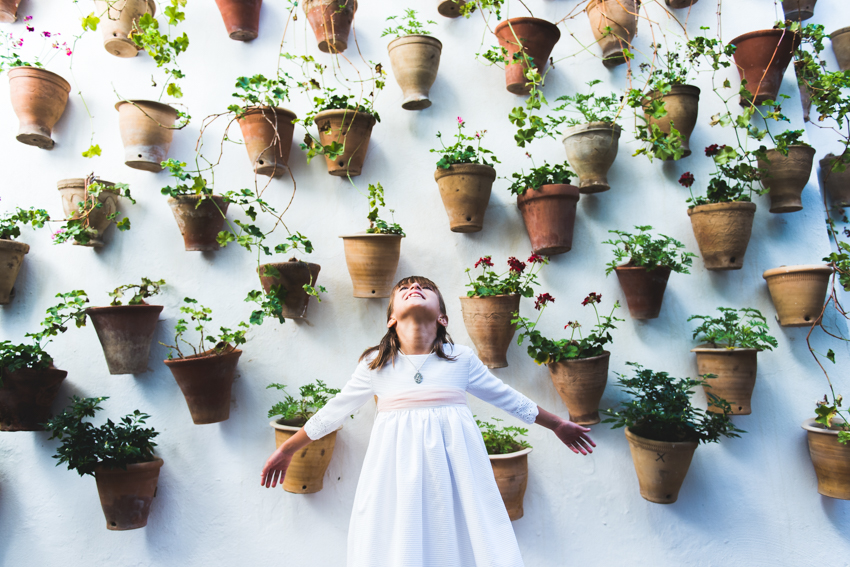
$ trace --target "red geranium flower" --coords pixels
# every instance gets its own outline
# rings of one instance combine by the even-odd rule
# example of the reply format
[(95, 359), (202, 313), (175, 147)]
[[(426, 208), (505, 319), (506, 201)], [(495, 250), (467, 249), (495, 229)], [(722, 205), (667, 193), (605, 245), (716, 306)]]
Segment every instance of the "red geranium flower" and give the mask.
[(527, 260), (527, 262), (532, 264), (537, 263), (542, 263), (546, 260), (543, 256), (533, 253), (532, 254)]
[(601, 303), (601, 295), (594, 292), (592, 292), (583, 300), (582, 305), (585, 306), (589, 304)]
[(690, 188), (693, 184), (695, 180), (694, 176), (691, 172), (686, 172), (679, 178), (679, 183), (685, 187)]
[(474, 266), (476, 268), (480, 266), (478, 265), (483, 265), (491, 267), (494, 265), (491, 260), (491, 256), (486, 256), (481, 258), (476, 262)]
[(721, 146), (717, 144), (713, 144), (705, 148), (705, 154), (708, 158), (718, 154), (720, 150), (724, 149), (727, 146), (723, 145)]
[(520, 261), (514, 257), (510, 257), (508, 260), (508, 264), (510, 268), (510, 271), (521, 273), (525, 270), (526, 264)]
[(536, 299), (534, 309), (539, 310), (548, 303), (556, 301), (549, 293), (540, 293)]

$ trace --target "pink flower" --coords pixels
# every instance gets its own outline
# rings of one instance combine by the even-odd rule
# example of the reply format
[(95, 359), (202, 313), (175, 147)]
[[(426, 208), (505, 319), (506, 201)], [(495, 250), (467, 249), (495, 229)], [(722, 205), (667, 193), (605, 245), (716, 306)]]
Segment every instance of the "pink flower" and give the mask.
[(56, 236), (61, 233), (65, 232), (65, 229), (59, 228), (56, 232), (52, 234), (51, 238), (55, 240)]
[(33, 26), (27, 25), (26, 28), (28, 32), (32, 32), (36, 30), (35, 29)]
[(48, 31), (43, 31), (41, 34), (42, 36), (46, 38), (50, 38), (51, 37), (51, 33)]
[(458, 124), (462, 126), (464, 123), (463, 119), (462, 118), (458, 116), (457, 118)]
[(24, 18), (24, 22), (28, 22), (32, 20), (33, 17), (30, 15), (29, 15)]
[(72, 52), (70, 48), (66, 48), (66, 54), (67, 56), (71, 56), (72, 54)]

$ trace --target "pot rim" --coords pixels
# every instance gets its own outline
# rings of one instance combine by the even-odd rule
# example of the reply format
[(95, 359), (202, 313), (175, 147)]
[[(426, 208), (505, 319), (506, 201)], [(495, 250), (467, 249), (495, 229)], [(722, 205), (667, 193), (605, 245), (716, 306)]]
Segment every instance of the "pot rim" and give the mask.
[(126, 305), (94, 306), (86, 308), (86, 314), (91, 316), (92, 315), (105, 314), (111, 312), (129, 311), (138, 310), (139, 307), (148, 310), (156, 310), (158, 314), (165, 307), (161, 305), (146, 304)]
[[(85, 188), (85, 182), (86, 178), (67, 178), (57, 181), (57, 190), (81, 188)], [(97, 178), (95, 178), (94, 182), (110, 187), (114, 187), (115, 183)], [(118, 193), (115, 189), (106, 188), (102, 191), (107, 192)]]
[[(813, 156), (816, 154), (816, 149), (810, 145), (804, 144), (796, 144), (787, 146), (789, 150), (801, 150), (806, 151)], [(776, 148), (767, 149), (766, 153), (774, 152), (775, 153), (780, 153)], [(786, 155), (781, 157), (787, 157)]]
[(794, 37), (794, 48), (795, 50), (800, 40), (800, 36), (798, 32), (789, 32), (788, 30), (776, 29), (765, 29), (761, 30), (757, 30), (745, 33), (738, 36), (729, 42), (729, 45), (735, 45), (736, 47), (741, 43), (747, 40), (767, 36), (777, 36), (782, 37), (784, 34), (789, 33)]
[(758, 352), (762, 352), (764, 349), (746, 348), (734, 347), (730, 349), (725, 347), (713, 347), (707, 346), (709, 343), (705, 343), (691, 349), (690, 352), (698, 353), (702, 352), (720, 354), (728, 354), (730, 355), (738, 353)]
[(37, 75), (42, 73), (48, 76), (41, 78), (51, 80), (65, 89), (69, 95), (70, 93), (71, 87), (67, 80), (58, 74), (43, 68), (23, 65), (25, 66), (18, 66), (10, 68), (8, 71), (10, 81), (13, 79), (12, 74), (15, 70), (30, 71), (34, 71)]
[(377, 122), (377, 121), (374, 115), (366, 112), (348, 109), (326, 109), (328, 110), (323, 110), (316, 114), (313, 120), (314, 125), (317, 120), (327, 117), (334, 117), (338, 115), (344, 116), (350, 114), (368, 119), (371, 123), (372, 128)]
[(356, 233), (347, 235), (343, 235), (337, 236), (342, 239), (351, 238), (396, 238), (400, 239), (405, 237), (404, 236), (395, 234), (369, 233), (364, 232), (360, 233)]
[[(305, 14), (307, 14), (308, 10), (314, 7), (313, 5), (329, 5), (339, 0), (304, 0), (303, 3), (302, 8)], [(358, 8), (358, 4), (357, 0), (353, 0), (353, 11), (356, 12)]]
[(492, 298), (518, 297), (521, 298), (521, 294), (496, 294), (498, 295), (482, 296), (459, 296), (459, 299), (463, 300), (468, 299), (468, 300), (477, 299), (484, 299), (484, 300)]
[(673, 84), (669, 93), (661, 94), (657, 91), (651, 91), (646, 94), (642, 102), (645, 105), (658, 98), (663, 98), (676, 95), (693, 96), (699, 97), (701, 91), (697, 86), (686, 84)]
[(830, 33), (829, 36), (831, 39), (836, 36), (839, 35), (850, 32), (850, 26), (846, 27), (845, 27), (835, 30), (836, 31)]
[(22, 249), (24, 254), (27, 254), (30, 249), (30, 245), (24, 242), (19, 241), (12, 239), (0, 239), (0, 248), (15, 248)]
[(173, 112), (176, 118), (178, 111), (170, 105), (161, 102), (142, 99), (127, 99), (118, 101), (114, 106), (120, 113), (120, 106), (124, 104), (139, 105), (137, 106), (149, 105), (165, 112)]
[[(404, 44), (415, 43), (419, 43), (432, 44), (436, 42), (438, 48), (442, 51), (442, 42), (434, 36), (421, 34), (412, 34), (408, 35), (402, 36), (391, 41), (387, 46), (388, 53), (395, 47), (398, 47), (396, 43), (406, 39), (410, 41), (403, 42)], [(399, 43), (400, 46), (402, 43)]]
[(490, 178), (495, 181), (497, 173), (493, 166), (485, 164), (471, 163), (465, 163), (461, 164), (451, 164), (448, 169), (439, 167), (435, 170), (434, 177), (436, 182), (445, 177), (456, 175), (478, 175)]
[(560, 39), (561, 33), (556, 24), (544, 19), (532, 17), (518, 17), (516, 18), (510, 18), (498, 24), (494, 30), (494, 35), (498, 36), (501, 30), (509, 25), (520, 24), (531, 24), (540, 26), (557, 32), (557, 37), (556, 41)]
[(804, 272), (810, 272), (827, 274), (831, 275), (833, 271), (832, 267), (822, 264), (806, 264), (802, 265), (782, 266), (766, 270), (763, 274), (763, 278), (766, 279), (777, 276), (788, 274)]
[(167, 366), (186, 365), (201, 361), (205, 362), (216, 357), (223, 359), (226, 357), (230, 357), (234, 356), (238, 359), (242, 353), (241, 349), (231, 347), (231, 349), (221, 354), (207, 354), (213, 351), (210, 350), (202, 352), (204, 353), (190, 355), (180, 358), (167, 359), (163, 361)]
[[(268, 423), (275, 429), (285, 431), (291, 431), (296, 432), (301, 430), (304, 426), (295, 427), (297, 426), (291, 426), (283, 425), (276, 422), (279, 420), (273, 420)], [(339, 431), (344, 427), (341, 425), (333, 431)]]
[(580, 189), (579, 187), (571, 184), (563, 183), (561, 184), (545, 184), (535, 189), (528, 187), (523, 194), (517, 195), (518, 206), (520, 201), (528, 201), (536, 199), (555, 197), (556, 195), (529, 195), (529, 192), (538, 191), (544, 187), (572, 188), (565, 190), (561, 190), (563, 194), (556, 196), (571, 200), (579, 201), (581, 196)]
[(153, 461), (149, 461), (134, 463), (129, 463), (126, 470), (120, 467), (108, 468), (100, 462), (95, 468), (95, 473), (104, 474), (118, 474), (127, 473), (135, 471), (154, 468), (157, 469), (161, 468), (164, 464), (164, 460), (160, 457), (156, 456)]
[(638, 440), (653, 443), (669, 445), (675, 448), (684, 448), (693, 446), (695, 448), (699, 446), (699, 441), (687, 441), (673, 442), (656, 440), (638, 435), (632, 432), (630, 428), (627, 426), (623, 428), (626, 438), (632, 437)]
[(672, 272), (672, 268), (665, 266), (658, 265), (654, 269), (650, 270), (644, 266), (629, 266), (627, 261), (627, 263), (614, 267), (615, 271), (620, 270), (643, 270), (648, 272), (653, 271), (653, 272), (659, 270), (659, 269), (664, 270), (664, 269), (669, 270)]
[(275, 106), (260, 105), (258, 106), (250, 106), (244, 109), (245, 111), (243, 118), (250, 115), (261, 114), (267, 111), (271, 111), (277, 114), (282, 114), (293, 119), (297, 118), (296, 113), (286, 108)]
[[(212, 194), (214, 195), (180, 195), (176, 197), (168, 197), (168, 204), (174, 203), (178, 203), (188, 201), (193, 201), (203, 199), (212, 199), (224, 203), (224, 198), (220, 195)], [(229, 202), (225, 203), (229, 205)]]
[[(839, 430), (832, 429), (828, 429), (816, 422), (815, 418), (810, 418), (801, 423), (802, 428), (809, 432), (829, 435), (833, 435), (837, 437)], [(845, 423), (840, 418), (836, 418), (832, 421), (840, 423)]]
[(551, 368), (552, 365), (558, 364), (575, 362), (582, 361), (589, 361), (596, 360), (604, 358), (610, 358), (611, 352), (607, 350), (603, 350), (603, 354), (597, 356), (591, 357), (580, 358), (566, 359), (556, 362), (552, 363), (546, 363), (546, 366)]
[(497, 460), (510, 459), (518, 457), (529, 454), (533, 449), (533, 447), (528, 447), (518, 451), (514, 452), (505, 454), (500, 454), (488, 455), (489, 460)]
[[(604, 2), (613, 1), (611, 0), (590, 0), (584, 12), (589, 12), (590, 9), (595, 7), (599, 5), (600, 3)], [(640, 7), (642, 0), (634, 0), (637, 7)]]
[[(296, 261), (288, 260), (290, 261), (278, 262), (269, 262), (260, 264), (256, 271), (259, 275), (259, 270), (265, 266), (279, 266), (288, 265), (303, 264), (308, 266), (308, 268), (313, 266), (321, 268), (319, 264), (308, 262), (301, 260), (294, 260)], [(263, 277), (272, 277), (270, 276), (260, 276)]]
[[(50, 374), (57, 373), (61, 374), (63, 380), (67, 377), (68, 371), (56, 368), (52, 362), (49, 367), (38, 369), (28, 368), (24, 367), (8, 373), (7, 375), (14, 374), (19, 372), (23, 372), (41, 374)], [(4, 370), (1, 367), (0, 370)]]
[(701, 205), (697, 205), (688, 209), (688, 215), (690, 216), (695, 213), (703, 213), (714, 212), (724, 210), (751, 210), (754, 214), (757, 207), (755, 203), (748, 201), (734, 201), (730, 202), (712, 203)]
[(568, 138), (584, 132), (599, 131), (604, 131), (609, 132), (613, 131), (617, 133), (618, 139), (622, 131), (621, 126), (616, 123), (612, 123), (601, 121), (595, 121), (568, 127), (565, 129), (565, 133), (562, 137), (562, 143)]

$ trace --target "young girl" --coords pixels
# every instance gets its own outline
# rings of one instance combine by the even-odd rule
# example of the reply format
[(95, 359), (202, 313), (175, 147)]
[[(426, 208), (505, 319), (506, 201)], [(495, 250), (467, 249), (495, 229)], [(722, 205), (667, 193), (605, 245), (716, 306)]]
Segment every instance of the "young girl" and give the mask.
[(575, 453), (590, 454), (595, 444), (585, 433), (591, 430), (549, 413), (490, 373), (470, 348), (453, 344), (446, 330), (448, 322), (444, 301), (436, 285), (424, 277), (407, 277), (396, 284), (389, 298), (387, 332), (379, 345), (365, 350), (353, 375), (342, 391), (271, 455), (262, 471), (262, 484), (268, 488), (282, 482), (293, 456), (309, 443), (337, 429), (344, 420), (376, 394), (378, 398), (377, 414), (356, 492), (348, 536), (347, 567), (522, 567), (523, 563), (509, 518), (498, 489), (480, 431), (466, 402), (466, 391), (529, 423), (537, 423), (549, 429)]

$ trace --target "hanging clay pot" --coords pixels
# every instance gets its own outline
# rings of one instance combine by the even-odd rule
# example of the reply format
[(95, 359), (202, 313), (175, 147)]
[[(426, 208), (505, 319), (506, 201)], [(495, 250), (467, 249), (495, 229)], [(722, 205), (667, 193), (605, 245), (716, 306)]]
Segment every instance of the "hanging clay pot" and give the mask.
[(51, 367), (38, 370), (23, 368), (10, 373), (0, 369), (2, 382), (0, 386), (0, 431), (43, 431), (42, 424), (48, 421), (51, 415), (51, 407), (68, 372)]
[(247, 110), (244, 116), (237, 119), (240, 126), (247, 151), (255, 173), (259, 175), (274, 177), (282, 177), (286, 172), (295, 128), (293, 121), (298, 118), (294, 113), (286, 109), (274, 107), (255, 107)]
[[(75, 241), (74, 245), (82, 245), (97, 248), (104, 247), (103, 232), (115, 221), (109, 217), (119, 211), (119, 193), (115, 190), (103, 188), (98, 197), (98, 201), (103, 207), (96, 208), (91, 197), (86, 196), (85, 179), (81, 178), (62, 179), (56, 183), (61, 196), (63, 209), (67, 219), (79, 218), (80, 203), (84, 203), (84, 208), (92, 210), (88, 213), (88, 228), (94, 231), (91, 235), (89, 242), (85, 244)], [(95, 181), (105, 187), (114, 186), (112, 182), (99, 180)]]
[(231, 39), (239, 41), (250, 41), (258, 37), (260, 13), (262, 4), (262, 0), (215, 0), (220, 11), (228, 34)]
[(687, 8), (697, 3), (698, 0), (666, 0), (666, 4), (671, 8), (678, 9)]
[(696, 206), (688, 209), (688, 214), (691, 220), (693, 229), (706, 269), (711, 270), (736, 270), (742, 268), (745, 255), (751, 235), (756, 205), (750, 202), (714, 203)]
[[(215, 251), (220, 249), (217, 240), (218, 234), (223, 230), (229, 201), (225, 201), (221, 196), (186, 195), (167, 199), (184, 240), (185, 251)], [(198, 200), (203, 198), (202, 203), (198, 206)]]
[(800, 60), (795, 60), (794, 64), (795, 66), (795, 75), (797, 76), (798, 86), (801, 98), (801, 103), (803, 111), (804, 122), (810, 122), (810, 116), (812, 105), (811, 94), (808, 85), (804, 82), (800, 80), (800, 75), (797, 68), (804, 62)]
[[(644, 113), (649, 125), (657, 125), (662, 132), (670, 134), (672, 124), (682, 137), (682, 148), (684, 152), (683, 157), (689, 157), (692, 152), (689, 146), (689, 140), (697, 122), (698, 114), (700, 89), (690, 85), (673, 85), (668, 93), (663, 95), (656, 91), (650, 92), (643, 103), (645, 111), (649, 104), (660, 97), (664, 103), (667, 114), (661, 118), (653, 118), (647, 113)], [(673, 160), (672, 156), (668, 160)]]
[[(746, 80), (746, 88), (754, 97), (754, 104), (758, 106), (769, 100), (777, 101), (783, 75), (800, 41), (800, 35), (789, 30), (771, 29), (750, 32), (737, 37), (729, 43), (737, 48), (733, 56), (742, 81)], [(747, 106), (751, 102), (742, 96), (739, 101), (742, 106)]]
[(435, 38), (427, 35), (409, 35), (393, 40), (388, 46), (388, 50), (393, 74), (402, 90), (404, 98), (402, 108), (408, 110), (420, 110), (430, 107), (432, 103), (429, 98), (429, 91), (436, 78), (439, 66), (442, 46), (441, 42)]
[(10, 303), (13, 296), (14, 285), (23, 263), (24, 259), (30, 248), (28, 244), (8, 239), (0, 239), (0, 305), (5, 305)]
[(548, 256), (568, 252), (572, 247), (577, 205), (580, 195), (579, 188), (569, 184), (547, 184), (535, 189), (528, 189), (521, 195), (517, 195), (517, 205), (521, 213), (534, 253)]
[(137, 28), (140, 18), (146, 14), (155, 15), (157, 6), (154, 0), (95, 0), (96, 15), (100, 18), (100, 26), (103, 38), (103, 44), (106, 51), (115, 56), (125, 58), (135, 57), (141, 49), (129, 36), (132, 30)]
[(164, 462), (160, 457), (152, 461), (130, 464), (123, 468), (110, 468), (99, 464), (94, 471), (98, 491), (108, 530), (130, 530), (146, 527), (152, 501), (156, 494), (160, 470)]
[(789, 20), (797, 22), (807, 20), (813, 17), (814, 13), (814, 10), (817, 0), (782, 0), (782, 6), (784, 11), (785, 21)]
[(625, 432), (630, 448), (639, 483), (641, 496), (652, 503), (669, 504), (676, 502), (678, 494), (687, 473), (698, 442), (662, 442), (641, 437), (635, 434), (627, 427)]
[[(283, 307), (282, 313), (284, 318), (295, 319), (305, 318), (310, 297), (303, 288), (304, 285), (312, 285), (314, 288), (321, 268), (318, 264), (303, 262), (293, 258), (286, 262), (262, 264), (258, 268), (261, 284), (266, 294), (271, 293), (273, 286), (279, 286), (280, 292), (279, 296)], [(270, 268), (276, 269), (279, 275), (275, 276), (266, 271)]]
[(326, 156), (326, 161), (329, 174), (342, 177), (360, 176), (365, 159), (371, 135), (372, 129), (376, 122), (376, 118), (368, 113), (349, 110), (337, 109), (320, 111), (313, 120), (319, 131), (320, 142), (326, 146), (336, 141), (345, 147), (342, 155), (333, 160)]
[(101, 344), (110, 374), (115, 375), (143, 373), (147, 371), (151, 344), (159, 316), (164, 306), (140, 304), (88, 308), (85, 313), (90, 317)]
[(833, 50), (839, 66), (840, 70), (845, 71), (850, 70), (850, 27), (846, 27), (835, 31), (830, 34), (831, 41)]
[(508, 348), (513, 341), (516, 325), (511, 323), (513, 313), (519, 311), (520, 296), (515, 294), (481, 297), (460, 297), (463, 319), (467, 332), (476, 348), (479, 359), (489, 368), (501, 368), (509, 366), (506, 357)]
[(390, 234), (371, 234), (364, 233), (339, 237), (343, 239), (346, 263), (353, 285), (353, 296), (357, 298), (384, 298), (389, 297), (395, 282), (395, 276), (400, 256), (400, 247), (402, 236)]
[(631, 317), (635, 319), (653, 319), (659, 316), (669, 276), (671, 272), (670, 268), (660, 266), (648, 271), (645, 267), (624, 265), (615, 268), (615, 272), (625, 296)]
[(119, 113), (119, 127), (125, 151), (125, 164), (131, 168), (154, 172), (162, 171), (161, 161), (166, 161), (173, 135), (173, 126), (177, 118), (177, 111), (168, 105), (153, 101), (135, 100), (131, 101), (119, 101), (115, 106)]
[(515, 521), (524, 516), (523, 503), (528, 481), (528, 455), (533, 449), (529, 447), (515, 452), (504, 454), (488, 455), (500, 494), (507, 509), (510, 520)]
[(20, 0), (0, 0), (0, 23), (12, 23), (16, 21), (17, 15), (16, 16), (17, 10)]
[(638, 22), (638, 12), (640, 5), (640, 0), (590, 0), (586, 10), (594, 36), (602, 51), (603, 65), (607, 68), (612, 68), (627, 62), (623, 51), (631, 48), (631, 42), (636, 35)]
[(450, 18), (456, 18), (460, 16), (460, 7), (467, 3), (467, 0), (440, 0), (437, 9), (440, 15)]
[(766, 270), (762, 275), (767, 282), (769, 291), (777, 312), (777, 316), (781, 326), (788, 327), (810, 327), (820, 320), (823, 310), (829, 283), (833, 270), (829, 265), (799, 265), (795, 266), (787, 266)]
[[(757, 349), (734, 348), (728, 349), (723, 347), (714, 348), (706, 344), (690, 350), (696, 354), (698, 375), (714, 374), (717, 378), (708, 378), (708, 387), (704, 387), (705, 395), (712, 394), (728, 402), (731, 407), (730, 415), (751, 415), (751, 399), (756, 380), (757, 368)], [(714, 406), (709, 406), (708, 411), (718, 413), (722, 413), (720, 409)]]
[(230, 414), (232, 384), (235, 377), (235, 370), (242, 351), (228, 346), (218, 354), (213, 349), (194, 355), (164, 361), (171, 371), (185, 398), (194, 424), (208, 424), (226, 421)]
[(581, 193), (588, 194), (608, 191), (610, 187), (607, 178), (608, 171), (614, 162), (618, 151), (618, 143), (621, 131), (620, 126), (605, 122), (594, 122), (566, 128), (562, 142), (564, 146), (569, 164), (579, 177), (580, 184), (579, 189)]
[(19, 128), (16, 138), (19, 142), (45, 149), (53, 149), (55, 142), (51, 139), (52, 130), (63, 114), (67, 104), (70, 91), (70, 84), (59, 75), (41, 68), (25, 66), (11, 68), (8, 72), (11, 104), (15, 113), (19, 120)]
[[(494, 31), (501, 47), (507, 49), (507, 60), (510, 62), (505, 64), (506, 87), (509, 92), (519, 95), (524, 95), (530, 93), (531, 87), (526, 78), (525, 74), (529, 67), (536, 68), (541, 76), (545, 74), (547, 63), (553, 48), (560, 38), (561, 33), (556, 25), (545, 20), (531, 17), (510, 18), (498, 24)], [(531, 60), (532, 66), (528, 64), (526, 57)]]
[(832, 170), (833, 164), (836, 159), (835, 155), (830, 153), (819, 161), (822, 183), (829, 196), (834, 207), (850, 207), (850, 166), (841, 172)]
[(548, 368), (553, 384), (567, 407), (570, 421), (585, 426), (599, 423), (600, 419), (598, 410), (600, 401), (606, 387), (609, 366), (610, 352), (604, 350), (602, 355), (596, 357), (568, 359), (548, 364)]
[[(818, 493), (831, 498), (850, 500), (850, 445), (841, 444), (838, 440), (839, 429), (834, 425), (829, 429), (812, 419), (808, 419), (801, 425), (807, 432), (807, 437), (810, 457), (817, 476)], [(834, 424), (844, 423), (835, 419)]]
[(484, 216), (489, 203), (492, 185), (496, 177), (496, 171), (492, 166), (481, 164), (453, 164), (448, 169), (438, 168), (434, 175), (444, 205), (449, 218), (451, 232), (465, 233), (478, 232), (483, 229)]
[(349, 33), (358, 4), (356, 0), (304, 0), (302, 7), (313, 30), (317, 40), (319, 50), (325, 53), (342, 53), (347, 49)]
[(788, 147), (788, 156), (784, 155), (774, 149), (767, 151), (766, 156), (768, 161), (758, 159), (758, 168), (766, 170), (766, 175), (761, 181), (763, 186), (768, 189), (771, 202), (769, 213), (787, 213), (802, 210), (801, 194), (809, 180), (812, 171), (815, 149), (809, 146), (795, 145)]
[[(318, 493), (323, 487), (323, 479), (333, 455), (337, 434), (342, 427), (338, 429), (329, 433), (323, 437), (312, 442), (298, 453), (297, 457), (292, 459), (281, 485), (285, 491), (298, 494)], [(300, 426), (285, 425), (281, 420), (269, 422), (275, 431), (276, 448), (280, 446), (297, 432), (301, 430)]]

